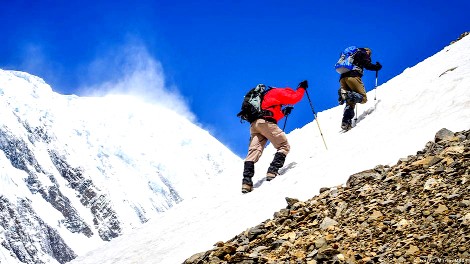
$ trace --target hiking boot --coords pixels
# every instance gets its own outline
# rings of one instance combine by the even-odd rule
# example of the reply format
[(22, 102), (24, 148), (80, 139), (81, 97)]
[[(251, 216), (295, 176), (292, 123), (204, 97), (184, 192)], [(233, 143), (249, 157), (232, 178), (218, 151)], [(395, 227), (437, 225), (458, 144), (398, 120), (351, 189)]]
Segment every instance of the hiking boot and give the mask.
[(351, 123), (348, 123), (344, 122), (341, 124), (341, 128), (346, 131), (350, 130), (352, 127)]
[(286, 154), (280, 152), (276, 152), (274, 156), (273, 160), (270, 165), (267, 171), (266, 178), (267, 181), (271, 181), (273, 179), (279, 174), (278, 171), (284, 164), (286, 158)]
[(242, 193), (248, 193), (252, 191), (253, 190), (253, 186), (249, 184), (243, 183), (242, 186)]
[(254, 162), (252, 161), (245, 161), (244, 163), (244, 167), (242, 183), (242, 193), (247, 193), (252, 191), (253, 189), (253, 185), (252, 178), (254, 174)]
[(277, 174), (270, 172), (268, 172), (266, 176), (266, 181), (270, 181), (274, 179), (277, 175)]

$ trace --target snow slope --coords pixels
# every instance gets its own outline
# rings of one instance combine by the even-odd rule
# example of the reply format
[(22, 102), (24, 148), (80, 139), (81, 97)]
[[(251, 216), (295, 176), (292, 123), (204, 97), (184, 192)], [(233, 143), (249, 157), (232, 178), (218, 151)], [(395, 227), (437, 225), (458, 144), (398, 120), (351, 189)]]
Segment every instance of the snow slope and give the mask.
[[(263, 182), (264, 173), (274, 154), (273, 146), (268, 146), (261, 160), (256, 164), (255, 189), (252, 193), (241, 195), (241, 181), (242, 163), (240, 162), (238, 173), (219, 186), (198, 187), (199, 192), (205, 195), (182, 203), (148, 222), (133, 233), (116, 238), (109, 243), (70, 262), (83, 264), (92, 263), (149, 263), (170, 264), (181, 263), (193, 254), (209, 249), (218, 241), (225, 241), (248, 228), (254, 226), (271, 217), (273, 213), (286, 206), (285, 197), (291, 197), (305, 200), (317, 194), (321, 187), (344, 184), (351, 174), (380, 165), (393, 165), (401, 158), (410, 155), (423, 148), (426, 142), (433, 140), (435, 133), (444, 127), (453, 131), (468, 129), (470, 125), (470, 36), (467, 36), (413, 67), (406, 69), (403, 73), (368, 93), (369, 102), (359, 106), (357, 126), (347, 133), (339, 133), (343, 105), (318, 113), (318, 120), (328, 148), (323, 143), (316, 120), (292, 132), (288, 136), (292, 149), (286, 160), (285, 167), (289, 168), (284, 174), (270, 182)], [(374, 85), (366, 84), (369, 89)], [(316, 92), (311, 91), (310, 97)]]

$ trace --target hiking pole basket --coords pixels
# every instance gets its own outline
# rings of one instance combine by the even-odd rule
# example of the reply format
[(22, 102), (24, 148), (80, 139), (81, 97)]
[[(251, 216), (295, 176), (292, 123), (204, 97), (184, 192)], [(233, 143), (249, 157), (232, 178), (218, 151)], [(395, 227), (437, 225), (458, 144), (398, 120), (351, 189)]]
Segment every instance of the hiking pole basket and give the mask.
[(326, 149), (328, 150), (324, 137), (321, 130), (317, 116), (315, 111), (311, 100), (310, 99), (309, 94), (307, 90), (305, 90), (307, 97), (309, 102), (315, 119), (318, 127), (319, 129), (319, 131), (323, 140), (323, 142), (325, 146)]

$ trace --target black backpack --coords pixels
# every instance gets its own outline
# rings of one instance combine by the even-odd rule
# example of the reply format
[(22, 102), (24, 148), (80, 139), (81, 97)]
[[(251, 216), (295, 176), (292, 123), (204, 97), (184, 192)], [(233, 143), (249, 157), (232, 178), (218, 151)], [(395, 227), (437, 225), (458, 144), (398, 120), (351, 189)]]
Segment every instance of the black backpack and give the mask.
[(264, 116), (272, 116), (272, 113), (269, 111), (261, 109), (261, 105), (264, 95), (272, 88), (266, 86), (263, 84), (259, 84), (254, 88), (253, 88), (246, 94), (242, 103), (241, 110), (237, 115), (237, 117), (241, 118), (241, 121), (245, 120), (251, 123), (252, 122)]

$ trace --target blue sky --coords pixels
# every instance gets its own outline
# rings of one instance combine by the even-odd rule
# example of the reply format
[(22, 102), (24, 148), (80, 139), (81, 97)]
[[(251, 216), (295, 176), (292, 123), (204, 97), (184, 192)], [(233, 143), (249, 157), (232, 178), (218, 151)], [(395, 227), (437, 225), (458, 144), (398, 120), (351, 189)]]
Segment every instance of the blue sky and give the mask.
[[(113, 80), (129, 68), (128, 60), (120, 59), (123, 53), (129, 53), (129, 46), (138, 46), (146, 56), (158, 63), (163, 71), (165, 86), (181, 95), (198, 122), (238, 155), (244, 157), (249, 137), (248, 124), (241, 124), (236, 116), (243, 96), (248, 89), (259, 83), (280, 87), (294, 87), (305, 78), (310, 82), (309, 94), (316, 112), (337, 106), (338, 74), (332, 69), (341, 49), (353, 45), (372, 48), (372, 62), (379, 61), (384, 66), (377, 79), (380, 85), (412, 66), (439, 51), (462, 33), (470, 30), (470, 1), (276, 1), (227, 1), (124, 1), (51, 1), (10, 0), (0, 2), (0, 69), (25, 71), (40, 76), (59, 93), (85, 95), (82, 87), (93, 86)], [(286, 132), (299, 128), (312, 121), (314, 117), (306, 96), (295, 108), (287, 121)], [(375, 74), (367, 71), (363, 80), (367, 91), (375, 87)], [(158, 122), (158, 113), (148, 122)], [(340, 124), (341, 116), (338, 116), (338, 131)], [(101, 61), (99, 68), (96, 61)]]

